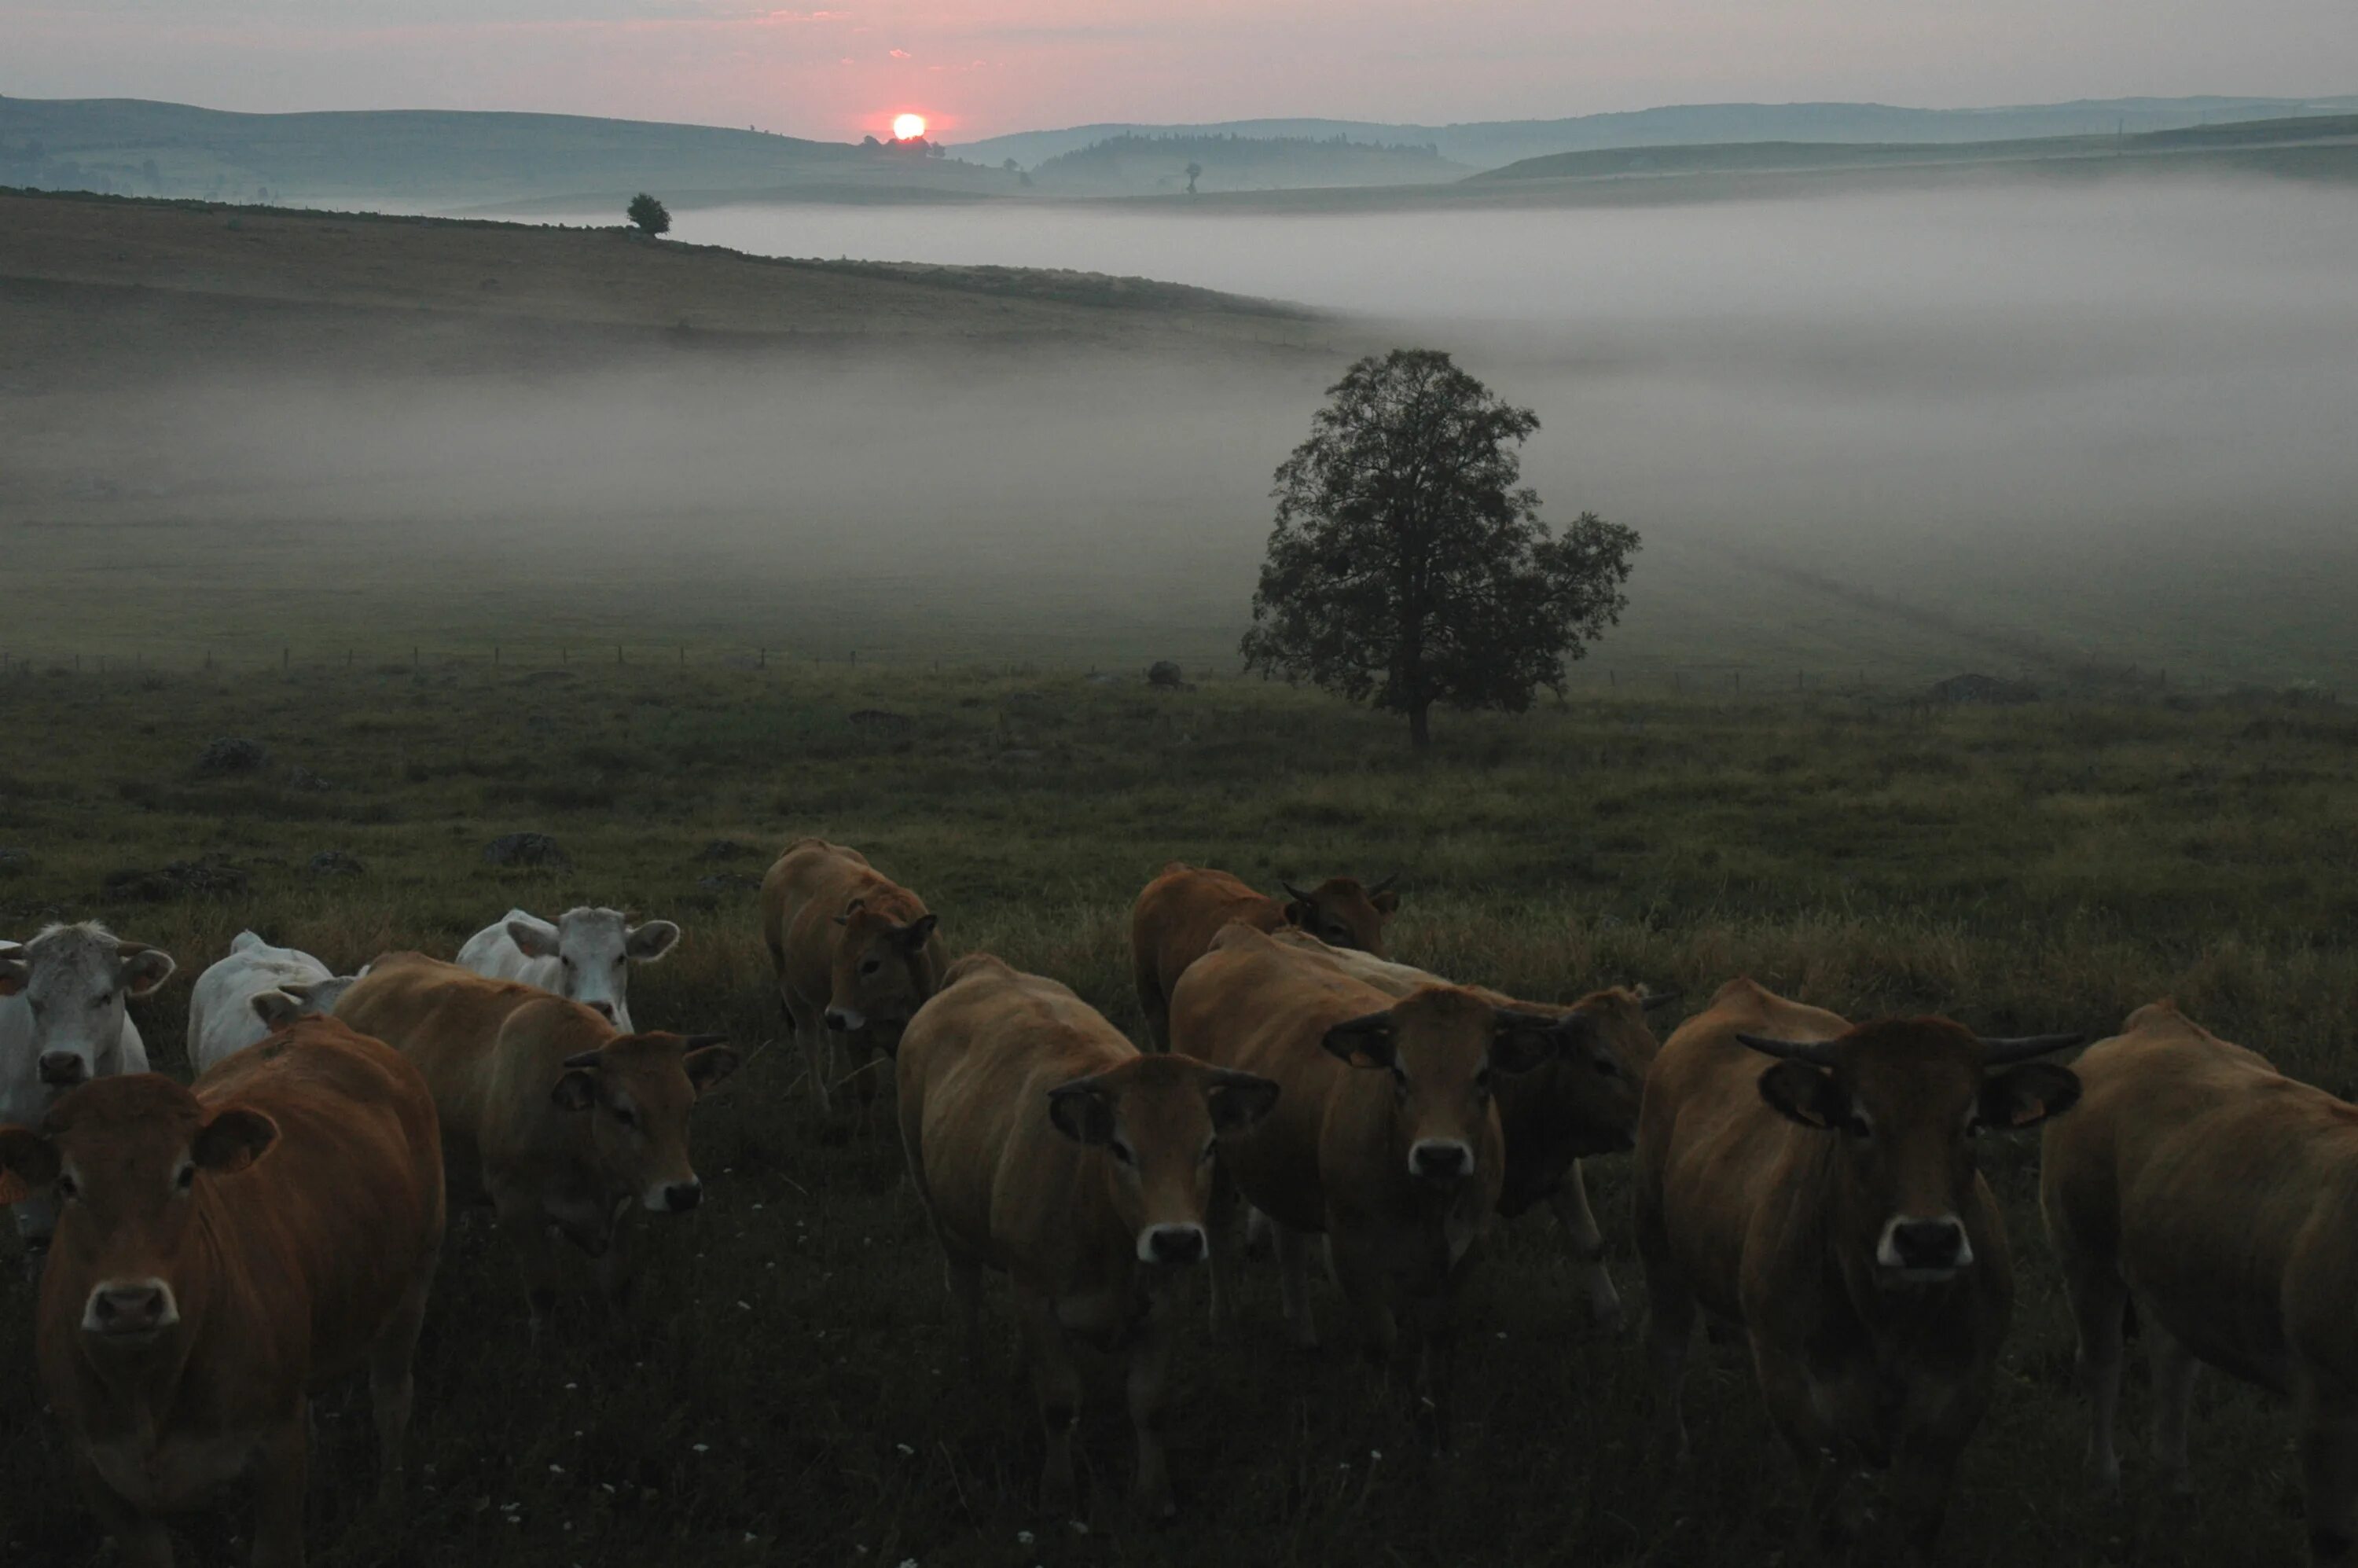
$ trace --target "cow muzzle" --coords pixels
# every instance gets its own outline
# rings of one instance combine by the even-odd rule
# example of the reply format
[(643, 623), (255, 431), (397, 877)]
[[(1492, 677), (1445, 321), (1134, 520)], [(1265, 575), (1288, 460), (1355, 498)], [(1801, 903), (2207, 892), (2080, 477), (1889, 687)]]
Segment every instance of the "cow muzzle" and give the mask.
[(179, 1322), (177, 1303), (169, 1285), (160, 1279), (150, 1278), (142, 1280), (105, 1281), (93, 1289), (87, 1299), (81, 1326), (88, 1333), (111, 1338), (135, 1338), (157, 1333)]
[(701, 1180), (692, 1177), (686, 1181), (661, 1184), (650, 1188), (643, 1197), (644, 1206), (651, 1212), (678, 1214), (694, 1209), (701, 1203)]
[(1437, 1184), (1453, 1184), (1462, 1180), (1474, 1171), (1474, 1157), (1472, 1149), (1463, 1141), (1428, 1139), (1418, 1141), (1410, 1150), (1408, 1162), (1411, 1173), (1418, 1179)]
[(1136, 1253), (1141, 1261), (1165, 1265), (1190, 1265), (1204, 1260), (1208, 1249), (1205, 1229), (1198, 1224), (1156, 1224), (1140, 1232)]
[(79, 1054), (69, 1052), (44, 1053), (38, 1059), (36, 1071), (42, 1085), (59, 1088), (70, 1088), (87, 1081), (91, 1075), (89, 1062)]
[(1877, 1264), (1907, 1282), (1937, 1282), (1948, 1280), (1974, 1262), (1974, 1252), (1962, 1222), (1953, 1214), (1928, 1218), (1896, 1217), (1887, 1223), (1877, 1249)]
[(866, 1027), (869, 1020), (858, 1010), (829, 1007), (823, 1014), (823, 1022), (828, 1030), (840, 1033), (853, 1033)]

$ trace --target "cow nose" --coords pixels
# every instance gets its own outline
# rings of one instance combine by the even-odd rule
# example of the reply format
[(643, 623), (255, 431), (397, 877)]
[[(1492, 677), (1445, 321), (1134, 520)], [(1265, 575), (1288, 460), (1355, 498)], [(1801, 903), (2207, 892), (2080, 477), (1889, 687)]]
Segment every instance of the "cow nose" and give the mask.
[(684, 1183), (674, 1183), (667, 1186), (664, 1194), (666, 1209), (673, 1213), (682, 1213), (696, 1208), (701, 1202), (701, 1180), (691, 1180)]
[(153, 1280), (124, 1284), (103, 1285), (92, 1291), (85, 1312), (84, 1329), (102, 1335), (127, 1335), (155, 1332), (177, 1320), (171, 1292), (161, 1281)]
[(611, 1001), (590, 1001), (586, 1004), (607, 1020), (610, 1023), (616, 1022), (616, 1010)]
[(1182, 1265), (1194, 1263), (1204, 1258), (1206, 1249), (1206, 1236), (1201, 1227), (1194, 1224), (1164, 1224), (1152, 1227), (1145, 1235), (1142, 1251), (1146, 1260), (1156, 1263)]
[(42, 1084), (61, 1087), (70, 1087), (80, 1084), (89, 1077), (89, 1065), (83, 1058), (70, 1052), (44, 1053), (38, 1059), (37, 1066), (38, 1075)]
[(838, 1033), (849, 1033), (852, 1027), (849, 1015), (839, 1010), (829, 1008), (823, 1013), (823, 1021), (826, 1028)]
[(1421, 1178), (1434, 1181), (1454, 1181), (1463, 1178), (1472, 1167), (1472, 1152), (1466, 1144), (1453, 1141), (1426, 1140), (1418, 1141), (1411, 1151), (1410, 1162), (1412, 1173)]
[(1960, 1267), (1966, 1244), (1962, 1226), (1951, 1218), (1898, 1221), (1890, 1228), (1891, 1249), (1901, 1268), (1911, 1271), (1945, 1271)]

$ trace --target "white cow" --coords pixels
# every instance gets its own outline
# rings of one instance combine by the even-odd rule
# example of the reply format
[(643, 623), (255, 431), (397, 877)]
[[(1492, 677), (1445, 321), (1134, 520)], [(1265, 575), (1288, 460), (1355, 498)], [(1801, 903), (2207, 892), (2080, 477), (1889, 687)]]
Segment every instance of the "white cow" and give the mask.
[[(27, 944), (0, 947), (0, 1124), (38, 1128), (58, 1093), (95, 1077), (149, 1070), (141, 1033), (127, 1014), (126, 1000), (152, 994), (175, 972), (174, 959), (159, 949), (116, 937), (97, 923), (50, 925)], [(51, 1198), (44, 1192), (16, 1205), (16, 1227), (32, 1252), (44, 1251), (56, 1217)]]
[(522, 981), (586, 1005), (605, 1016), (621, 1033), (633, 1032), (626, 999), (629, 962), (654, 962), (668, 953), (679, 939), (680, 928), (670, 921), (655, 920), (633, 927), (621, 911), (583, 906), (568, 911), (553, 924), (517, 908), (469, 939), (458, 954), (458, 965), (487, 978)]
[(192, 989), (188, 1029), (188, 1053), (192, 1071), (200, 1075), (231, 1054), (263, 1040), (303, 1015), (330, 1013), (359, 976), (337, 976), (318, 958), (299, 950), (273, 946), (249, 929), (233, 940), (229, 953), (200, 974)]

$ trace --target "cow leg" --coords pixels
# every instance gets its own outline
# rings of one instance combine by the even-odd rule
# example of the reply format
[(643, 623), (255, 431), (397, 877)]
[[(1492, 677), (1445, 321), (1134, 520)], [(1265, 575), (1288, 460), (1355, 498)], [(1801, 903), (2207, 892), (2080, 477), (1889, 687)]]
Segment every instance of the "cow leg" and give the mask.
[(1440, 1293), (1412, 1295), (1404, 1300), (1402, 1314), (1416, 1349), (1415, 1420), (1425, 1441), (1436, 1454), (1447, 1450), (1451, 1431), (1451, 1400), (1455, 1347), (1454, 1291)]
[(1053, 1298), (1022, 1292), (1019, 1290), (1027, 1351), (1046, 1444), (1040, 1492), (1043, 1512), (1071, 1515), (1076, 1493), (1072, 1444), (1083, 1391), (1082, 1379), (1055, 1313)]
[(265, 1436), (254, 1468), (255, 1540), (252, 1558), (253, 1568), (300, 1568), (304, 1561), (304, 1518), (308, 1464), (308, 1400), (301, 1400), (293, 1418)]
[(2153, 1453), (2173, 1491), (2186, 1496), (2193, 1491), (2188, 1451), (2188, 1430), (2191, 1394), (2197, 1365), (2191, 1353), (2157, 1320), (2148, 1317), (2143, 1327), (2149, 1343), (2154, 1406)]
[(1168, 1379), (1173, 1337), (1168, 1321), (1174, 1307), (1166, 1299), (1157, 1299), (1150, 1306), (1147, 1321), (1140, 1327), (1131, 1355), (1127, 1385), (1129, 1406), (1138, 1445), (1138, 1468), (1133, 1493), (1135, 1504), (1151, 1518), (1168, 1519), (1176, 1513), (1168, 1470), (1163, 1431), (1163, 1411)]
[(1272, 1218), (1280, 1275), (1282, 1314), (1294, 1343), (1304, 1349), (1315, 1349), (1319, 1343), (1308, 1299), (1306, 1255), (1310, 1244), (1308, 1235)]
[(1693, 1338), (1696, 1303), (1671, 1265), (1649, 1262), (1646, 1271), (1649, 1288), (1645, 1348), (1651, 1400), (1650, 1423), (1657, 1440), (1663, 1443), (1678, 1461), (1684, 1462), (1689, 1447), (1681, 1400), (1683, 1370)]
[(2091, 1400), (2091, 1422), (2087, 1458), (2092, 1484), (2101, 1490), (2116, 1490), (2120, 1482), (2120, 1467), (2115, 1441), (2115, 1424), (2123, 1360), (2123, 1338), (2127, 1299), (2122, 1281), (2111, 1270), (2066, 1268), (2066, 1284), (2077, 1331), (2077, 1373), (2082, 1388)]
[(2312, 1560), (2320, 1563), (2346, 1563), (2358, 1544), (2358, 1408), (2346, 1397), (2326, 1397), (2312, 1387), (2302, 1390), (2299, 1404), (2301, 1465)]
[[(1400, 1339), (1399, 1326), (1387, 1298), (1387, 1278), (1379, 1260), (1348, 1236), (1330, 1230), (1325, 1238), (1329, 1269), (1349, 1308), (1357, 1315), (1361, 1346), (1370, 1363), (1389, 1369)], [(1423, 1323), (1415, 1324), (1421, 1338)]]
[(556, 1305), (560, 1271), (559, 1238), (535, 1195), (514, 1186), (498, 1186), (493, 1189), (493, 1202), (501, 1227), (514, 1237), (525, 1281), (533, 1329), (536, 1335)]
[(397, 1504), (405, 1488), (404, 1445), (414, 1401), (414, 1360), (439, 1250), (427, 1259), (372, 1348), (370, 1368), (371, 1403), (380, 1443), (381, 1501)]
[(115, 1548), (114, 1568), (174, 1568), (174, 1553), (169, 1533), (162, 1524), (126, 1503), (86, 1461), (77, 1456), (76, 1469), (86, 1500)]
[(1225, 1167), (1216, 1163), (1210, 1198), (1206, 1210), (1208, 1329), (1215, 1337), (1224, 1332), (1234, 1312), (1233, 1283), (1230, 1270), (1237, 1240), (1235, 1219), (1240, 1199)]
[(832, 1115), (832, 1032), (824, 1027), (819, 1010), (789, 992), (785, 1000), (795, 1035), (804, 1055), (806, 1072), (813, 1087), (813, 1092), (823, 1118)]
[(1604, 1265), (1605, 1241), (1585, 1192), (1581, 1163), (1575, 1160), (1550, 1201), (1567, 1235), (1574, 1261), (1575, 1277), (1585, 1297), (1592, 1321), (1602, 1328), (1617, 1333), (1625, 1322), (1624, 1308)]
[(881, 1062), (891, 1060), (880, 1055), (873, 1044), (864, 1035), (851, 1049), (850, 1053), (860, 1065), (854, 1069), (856, 1094), (859, 1105), (859, 1124), (863, 1136), (873, 1133)]
[(964, 1348), (969, 1377), (979, 1383), (982, 1376), (983, 1357), (980, 1330), (981, 1271), (979, 1264), (946, 1255), (945, 1265), (946, 1283), (960, 1319)]
[(628, 1311), (637, 1278), (637, 1255), (625, 1225), (617, 1224), (606, 1251), (594, 1260), (592, 1272), (603, 1298), (611, 1309), (618, 1314)]
[(1961, 1393), (1956, 1405), (1932, 1428), (1902, 1433), (1894, 1450), (1888, 1489), (1893, 1529), (1898, 1533), (1900, 1548), (1898, 1561), (1913, 1568), (1931, 1568), (1953, 1482), (1955, 1470), (1965, 1443), (1980, 1421), (1986, 1394)]

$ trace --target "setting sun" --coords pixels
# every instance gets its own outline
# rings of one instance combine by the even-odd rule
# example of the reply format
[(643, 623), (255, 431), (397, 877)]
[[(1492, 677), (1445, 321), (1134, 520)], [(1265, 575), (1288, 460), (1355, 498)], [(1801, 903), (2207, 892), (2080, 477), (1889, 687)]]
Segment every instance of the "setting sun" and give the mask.
[(892, 127), (894, 137), (901, 140), (914, 140), (923, 137), (927, 128), (927, 122), (923, 115), (913, 113), (903, 113), (892, 119)]

